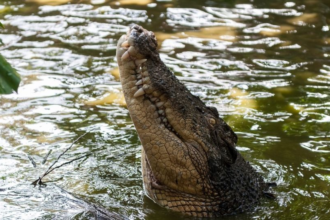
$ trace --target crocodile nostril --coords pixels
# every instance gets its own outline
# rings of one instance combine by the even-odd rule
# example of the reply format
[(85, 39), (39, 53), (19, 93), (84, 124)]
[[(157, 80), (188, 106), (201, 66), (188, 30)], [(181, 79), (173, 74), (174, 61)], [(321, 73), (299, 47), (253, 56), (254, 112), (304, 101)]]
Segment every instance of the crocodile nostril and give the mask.
[(140, 33), (144, 32), (143, 31), (143, 28), (140, 26), (136, 25), (136, 30)]
[(139, 25), (135, 25), (131, 28), (137, 31), (138, 33), (142, 33), (143, 31), (143, 30)]

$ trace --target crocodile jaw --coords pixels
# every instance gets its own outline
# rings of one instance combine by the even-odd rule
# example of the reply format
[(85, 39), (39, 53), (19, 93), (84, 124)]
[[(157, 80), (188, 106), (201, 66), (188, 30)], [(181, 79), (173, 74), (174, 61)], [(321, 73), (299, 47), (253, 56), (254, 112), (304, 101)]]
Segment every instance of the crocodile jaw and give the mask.
[[(157, 90), (150, 81), (149, 70), (148, 66), (153, 65), (161, 59), (152, 57), (147, 54), (140, 54), (134, 44), (134, 39), (138, 31), (133, 25), (126, 36), (125, 34), (119, 39), (116, 54), (120, 72), (121, 82), (128, 109), (133, 122), (135, 126), (143, 147), (142, 156), (143, 177), (145, 190), (148, 196), (156, 202), (161, 203), (161, 199), (155, 191), (170, 190), (179, 191), (195, 195), (202, 195), (202, 181), (200, 176), (194, 167), (193, 163), (189, 157), (187, 146), (178, 136), (169, 123), (170, 108), (172, 104), (161, 91)], [(143, 30), (139, 35), (152, 35), (154, 33)], [(164, 65), (160, 62), (158, 65)]]

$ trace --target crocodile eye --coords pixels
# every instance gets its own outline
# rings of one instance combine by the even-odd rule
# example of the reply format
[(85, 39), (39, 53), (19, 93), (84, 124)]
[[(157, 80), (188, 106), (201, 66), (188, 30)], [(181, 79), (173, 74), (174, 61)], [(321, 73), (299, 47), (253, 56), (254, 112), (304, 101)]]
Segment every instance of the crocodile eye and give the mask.
[(210, 118), (209, 121), (209, 122), (211, 125), (215, 125), (216, 124), (216, 120), (214, 118)]

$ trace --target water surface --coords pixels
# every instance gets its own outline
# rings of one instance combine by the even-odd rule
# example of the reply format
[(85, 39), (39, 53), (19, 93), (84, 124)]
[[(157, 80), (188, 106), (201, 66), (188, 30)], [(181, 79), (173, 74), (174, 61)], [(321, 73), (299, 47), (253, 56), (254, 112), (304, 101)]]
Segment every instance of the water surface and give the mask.
[[(154, 31), (159, 41), (162, 59), (187, 87), (209, 105), (216, 106), (221, 115), (239, 136), (238, 149), (268, 181), (277, 182), (276, 201), (264, 200), (254, 212), (223, 218), (228, 219), (326, 219), (330, 217), (329, 204), (330, 170), (330, 62), (329, 31), (330, 3), (324, 0), (270, 1), (226, 1), (150, 0), (140, 1), (126, 0), (118, 1), (98, 0), (84, 1), (13, 0), (0, 2), (0, 20), (6, 27), (0, 31), (1, 53), (15, 67), (23, 78), (17, 95), (0, 95), (0, 219), (44, 219), (83, 218), (83, 208), (70, 201), (71, 196), (60, 190), (58, 186), (88, 201), (100, 204), (109, 210), (127, 216), (131, 219), (185, 219), (185, 217), (157, 206), (143, 195), (140, 162), (140, 143), (129, 115), (121, 97), (115, 53), (115, 46), (118, 38), (127, 31), (127, 26), (134, 22)], [(91, 131), (76, 144), (60, 161), (67, 161), (91, 152), (88, 157), (56, 170), (46, 178), (49, 182), (46, 188), (34, 188), (29, 184), (43, 173), (52, 162), (78, 137), (87, 131)], [(103, 104), (106, 96), (117, 97), (114, 103)], [(46, 164), (41, 163), (49, 150), (53, 150)], [(92, 100), (104, 100), (93, 104)], [(35, 168), (29, 157), (36, 162)]]

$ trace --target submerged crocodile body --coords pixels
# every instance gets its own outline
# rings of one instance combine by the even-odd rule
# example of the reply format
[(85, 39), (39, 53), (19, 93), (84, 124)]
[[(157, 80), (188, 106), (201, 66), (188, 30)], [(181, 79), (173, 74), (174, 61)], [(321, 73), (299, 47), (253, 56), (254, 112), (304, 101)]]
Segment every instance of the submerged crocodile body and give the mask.
[(238, 213), (250, 210), (257, 205), (261, 197), (272, 194), (266, 193), (269, 186), (250, 164), (246, 162), (236, 148), (237, 136), (227, 124), (219, 116), (218, 112), (215, 108), (206, 106), (199, 98), (191, 94), (187, 88), (180, 82), (161, 60), (157, 51), (157, 42), (154, 34), (133, 23), (126, 35), (122, 36), (119, 40), (117, 48), (117, 57), (123, 90), (129, 112), (142, 144), (142, 165), (144, 188), (148, 197), (161, 206), (193, 216), (202, 217), (214, 217)]

